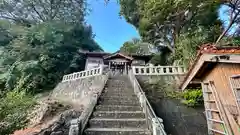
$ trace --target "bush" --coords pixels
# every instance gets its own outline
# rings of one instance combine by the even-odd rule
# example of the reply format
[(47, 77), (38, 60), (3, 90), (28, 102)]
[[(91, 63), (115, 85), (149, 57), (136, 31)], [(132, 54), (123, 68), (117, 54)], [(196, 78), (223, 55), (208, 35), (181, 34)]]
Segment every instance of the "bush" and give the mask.
[(160, 100), (165, 98), (172, 99), (177, 99), (182, 100), (182, 103), (190, 107), (195, 107), (202, 106), (203, 104), (203, 97), (202, 90), (198, 89), (189, 89), (183, 92), (178, 91), (175, 84), (174, 86), (174, 84), (164, 80), (163, 78), (157, 78), (160, 80), (155, 80), (157, 81), (153, 83), (149, 83), (149, 81), (144, 82), (141, 84), (143, 89), (144, 89), (145, 93), (150, 101), (154, 102), (158, 102)]
[(0, 133), (1, 135), (5, 135), (9, 134), (18, 129), (25, 127), (28, 121), (27, 118), (27, 111), (34, 106), (35, 102), (34, 103), (34, 99), (32, 96), (26, 95), (26, 93), (22, 91), (23, 92), (11, 91), (13, 92), (8, 92), (5, 97), (1, 98), (0, 109)]
[(188, 106), (192, 107), (196, 107), (202, 105), (203, 105), (203, 97), (202, 90), (196, 89), (189, 89), (191, 90), (186, 90), (182, 95), (182, 96), (184, 100), (182, 102)]

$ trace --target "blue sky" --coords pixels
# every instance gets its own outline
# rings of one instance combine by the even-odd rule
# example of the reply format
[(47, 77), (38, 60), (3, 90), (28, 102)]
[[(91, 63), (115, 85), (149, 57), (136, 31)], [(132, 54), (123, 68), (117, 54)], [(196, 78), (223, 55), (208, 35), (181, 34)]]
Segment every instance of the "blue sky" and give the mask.
[(104, 0), (88, 0), (89, 6), (92, 11), (90, 13), (87, 17), (87, 23), (92, 25), (93, 29), (93, 31), (96, 35), (95, 39), (100, 46), (107, 52), (113, 52), (117, 51), (121, 47), (124, 42), (130, 40), (135, 37), (139, 37), (139, 35), (137, 31), (132, 25), (127, 23), (124, 18), (119, 16), (120, 6), (114, 1), (109, 2), (107, 5), (104, 2)]
[[(220, 11), (219, 9), (219, 14), (220, 18), (224, 24), (224, 27), (227, 27), (229, 23), (230, 18), (229, 14), (228, 10), (229, 12), (229, 8), (226, 6), (221, 6)], [(228, 34), (231, 34), (236, 30), (237, 26), (235, 25), (234, 24), (230, 30), (229, 30)]]

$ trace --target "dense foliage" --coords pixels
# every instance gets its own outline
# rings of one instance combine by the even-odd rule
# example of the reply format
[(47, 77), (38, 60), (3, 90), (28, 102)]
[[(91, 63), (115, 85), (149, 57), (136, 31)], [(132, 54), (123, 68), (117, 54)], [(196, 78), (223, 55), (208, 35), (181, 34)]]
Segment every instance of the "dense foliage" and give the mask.
[(201, 89), (189, 89), (191, 90), (187, 90), (182, 94), (183, 100), (184, 98), (183, 103), (190, 107), (195, 107), (204, 105), (203, 104), (203, 93)]
[(0, 134), (10, 134), (15, 130), (24, 127), (27, 123), (26, 115), (28, 110), (34, 105), (34, 94), (47, 90), (51, 90), (60, 80), (64, 74), (80, 71), (84, 69), (85, 61), (85, 56), (78, 52), (83, 51), (103, 51), (95, 41), (91, 26), (86, 25), (84, 18), (87, 12), (85, 0), (60, 0), (25, 0), (21, 1), (17, 0), (7, 1), (9, 0), (4, 0), (0, 2), (0, 101)]
[(5, 88), (8, 90), (25, 90), (33, 93), (43, 91), (41, 90), (52, 88), (59, 80), (63, 75), (71, 72), (83, 70), (85, 59), (79, 54), (79, 50), (98, 51), (102, 49), (97, 45), (93, 39), (92, 31), (90, 26), (85, 26), (81, 24), (70, 25), (54, 22), (56, 23), (51, 23), (43, 23), (35, 25), (31, 27), (26, 28), (20, 35), (13, 39), (6, 45), (2, 48), (4, 51), (1, 55), (2, 67), (8, 70), (4, 73), (6, 81)]
[(23, 25), (29, 25), (44, 22), (55, 21), (59, 21), (69, 23), (75, 23), (84, 21), (84, 17), (86, 13), (86, 5), (85, 0), (10, 0), (12, 1), (6, 0), (1, 0), (0, 5), (0, 18), (1, 18), (13, 21), (16, 23)]
[[(192, 0), (124, 0), (119, 0), (121, 8), (120, 14), (131, 24), (137, 28), (141, 36), (142, 42), (148, 42), (156, 46), (160, 53), (156, 55), (154, 59), (155, 63), (166, 64), (182, 64), (188, 67), (188, 65), (194, 58), (196, 54), (196, 50), (200, 47), (199, 46), (205, 43), (213, 43), (217, 41), (220, 45), (229, 43), (238, 44), (239, 31), (238, 28), (240, 3), (235, 1), (230, 0), (226, 1), (218, 0), (198, 0), (200, 1)], [(225, 24), (224, 20), (220, 20), (219, 12), (225, 10), (227, 11), (224, 11), (226, 18), (230, 18), (229, 24)], [(224, 31), (224, 26), (228, 25), (227, 26)], [(228, 37), (222, 37), (223, 35)], [(219, 40), (223, 40), (220, 43)]]
[(141, 55), (148, 55), (154, 53), (156, 48), (151, 44), (146, 42), (141, 41), (140, 39), (134, 38), (132, 40), (128, 41), (125, 42), (120, 49), (120, 52), (123, 53), (130, 55), (134, 54)]
[(138, 53), (137, 52), (140, 48), (138, 44), (139, 43), (141, 43), (141, 40), (137, 39), (133, 38), (135, 39), (133, 39), (130, 41), (126, 41), (122, 46), (120, 49), (120, 52), (128, 55), (134, 54)]
[(1, 98), (0, 107), (0, 134), (2, 135), (6, 135), (12, 133), (15, 129), (19, 129), (24, 127), (27, 123), (27, 110), (32, 108), (35, 103), (34, 99), (30, 96), (27, 96), (25, 92), (24, 91), (20, 92), (15, 91), (5, 94), (7, 95), (3, 98)]
[(155, 78), (155, 80), (150, 83), (150, 81), (142, 82), (141, 85), (145, 91), (145, 92), (147, 96), (150, 101), (156, 103), (160, 100), (166, 98), (172, 99), (176, 99), (180, 101), (185, 105), (189, 107), (202, 107), (203, 105), (203, 94), (201, 89), (188, 89), (183, 92), (178, 91), (176, 85), (174, 82), (168, 81), (166, 82), (163, 77), (157, 77), (159, 78)]

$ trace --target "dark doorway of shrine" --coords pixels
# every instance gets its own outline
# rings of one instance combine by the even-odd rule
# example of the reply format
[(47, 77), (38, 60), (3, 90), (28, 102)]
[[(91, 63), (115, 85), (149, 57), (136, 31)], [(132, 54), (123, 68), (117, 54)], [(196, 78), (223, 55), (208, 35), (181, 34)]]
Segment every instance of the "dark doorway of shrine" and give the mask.
[(113, 54), (104, 58), (104, 63), (108, 64), (108, 66), (113, 75), (117, 75), (120, 74), (118, 75), (128, 74), (128, 72), (130, 68), (133, 58), (122, 54), (120, 53), (117, 53)]

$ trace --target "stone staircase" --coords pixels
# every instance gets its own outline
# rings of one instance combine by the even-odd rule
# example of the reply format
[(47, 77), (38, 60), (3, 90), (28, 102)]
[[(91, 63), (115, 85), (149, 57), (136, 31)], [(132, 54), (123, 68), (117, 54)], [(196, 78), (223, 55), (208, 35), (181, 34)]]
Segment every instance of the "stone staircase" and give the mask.
[(134, 92), (129, 80), (127, 76), (117, 76), (109, 78), (109, 79), (103, 92), (101, 95), (97, 105), (93, 113), (88, 122), (87, 128), (84, 130), (85, 135), (151, 135), (151, 132), (148, 130), (146, 122), (145, 115), (143, 112), (138, 99)]

